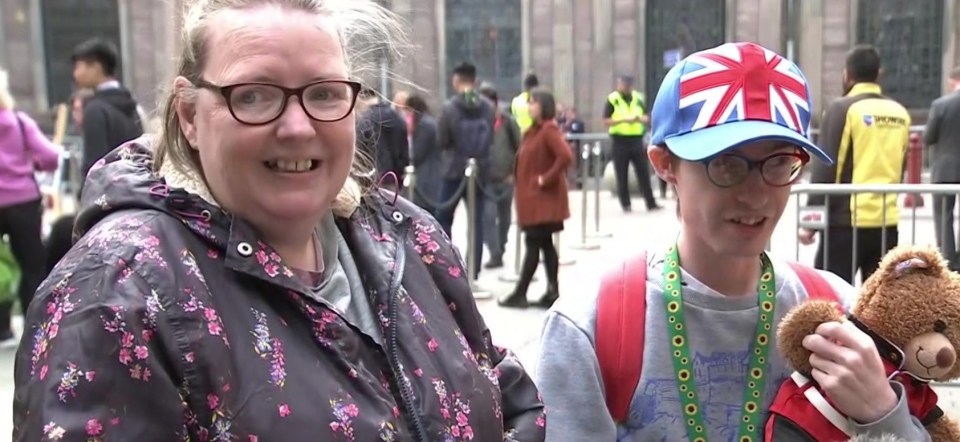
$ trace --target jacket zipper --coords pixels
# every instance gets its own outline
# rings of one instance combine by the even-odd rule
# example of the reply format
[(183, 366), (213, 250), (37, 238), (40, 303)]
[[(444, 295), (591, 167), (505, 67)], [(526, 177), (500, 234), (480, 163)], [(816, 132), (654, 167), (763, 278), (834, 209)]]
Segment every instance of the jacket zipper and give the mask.
[[(388, 358), (400, 392), (402, 405), (408, 416), (416, 439), (421, 442), (429, 442), (420, 416), (415, 407), (412, 387), (409, 382), (406, 382), (400, 367), (400, 356), (398, 348), (397, 324), (398, 318), (397, 298), (399, 291), (406, 259), (404, 246), (405, 240), (400, 240), (397, 247), (396, 266), (389, 289), (388, 308), (390, 320), (388, 334)], [(404, 238), (405, 233), (401, 232), (398, 238)]]

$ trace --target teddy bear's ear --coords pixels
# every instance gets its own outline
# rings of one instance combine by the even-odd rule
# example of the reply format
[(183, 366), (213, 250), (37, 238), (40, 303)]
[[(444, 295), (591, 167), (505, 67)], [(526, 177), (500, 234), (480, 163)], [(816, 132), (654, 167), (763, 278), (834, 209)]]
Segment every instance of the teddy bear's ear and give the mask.
[(857, 305), (866, 305), (882, 285), (886, 282), (906, 277), (916, 272), (922, 272), (932, 275), (941, 275), (949, 271), (946, 263), (938, 249), (929, 246), (903, 245), (890, 250), (882, 259), (877, 271), (870, 276), (865, 282)]
[(928, 269), (932, 265), (921, 257), (912, 257), (895, 264), (892, 276), (895, 278), (900, 278), (905, 275), (908, 271), (916, 269)]

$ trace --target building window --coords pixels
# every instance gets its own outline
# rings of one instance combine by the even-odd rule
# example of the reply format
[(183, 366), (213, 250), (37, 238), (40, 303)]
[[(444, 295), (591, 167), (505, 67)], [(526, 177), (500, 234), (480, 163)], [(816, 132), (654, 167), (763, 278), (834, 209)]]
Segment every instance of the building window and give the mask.
[(944, 1), (906, 2), (895, 0), (862, 0), (858, 2), (857, 17), (857, 42), (875, 45), (880, 54), (882, 62), (881, 83), (885, 95), (892, 97), (908, 108), (927, 108), (932, 100), (941, 95), (944, 6)]
[[(73, 78), (73, 68), (71, 57), (75, 46), (90, 38), (97, 37), (111, 41), (117, 46), (118, 58), (121, 54), (119, 16), (117, 0), (74, 0), (72, 1), (41, 1), (42, 30), (44, 42), (48, 97), (51, 108), (60, 103), (67, 102), (75, 89)], [(116, 74), (116, 78), (123, 78), (120, 66)]]
[(465, 61), (472, 63), (477, 67), (479, 79), (493, 82), (497, 88), (499, 96), (508, 98), (518, 94), (522, 88), (521, 0), (446, 0), (445, 7), (446, 73), (450, 74), (455, 66)]
[(662, 81), (669, 69), (685, 56), (697, 51), (710, 48), (724, 43), (725, 31), (725, 1), (679, 0), (647, 0), (646, 21), (646, 74), (647, 104), (650, 109)]

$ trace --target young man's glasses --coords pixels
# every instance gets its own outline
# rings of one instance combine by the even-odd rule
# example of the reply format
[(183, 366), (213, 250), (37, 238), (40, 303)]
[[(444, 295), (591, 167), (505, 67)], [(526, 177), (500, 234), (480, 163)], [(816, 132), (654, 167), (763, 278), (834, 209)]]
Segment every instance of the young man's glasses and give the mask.
[(243, 83), (224, 86), (216, 85), (200, 79), (195, 86), (219, 92), (224, 98), (231, 114), (238, 122), (248, 125), (264, 125), (273, 122), (283, 114), (291, 96), (296, 96), (306, 114), (313, 120), (324, 122), (333, 122), (341, 120), (349, 115), (354, 108), (357, 98), (362, 87), (360, 83), (346, 80), (327, 80), (315, 82), (298, 88), (290, 88), (264, 83)]
[(785, 153), (778, 153), (756, 161), (735, 153), (727, 153), (701, 161), (705, 166), (708, 177), (712, 183), (719, 187), (731, 187), (743, 182), (753, 169), (758, 169), (764, 182), (771, 186), (780, 187), (792, 184), (798, 179), (804, 166), (810, 159), (809, 155), (802, 151)]

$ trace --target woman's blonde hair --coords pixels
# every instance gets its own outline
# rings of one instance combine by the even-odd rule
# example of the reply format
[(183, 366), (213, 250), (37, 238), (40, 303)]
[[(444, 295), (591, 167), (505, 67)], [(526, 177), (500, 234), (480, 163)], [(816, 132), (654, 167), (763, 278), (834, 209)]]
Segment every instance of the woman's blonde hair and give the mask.
[(15, 104), (15, 100), (11, 93), (9, 85), (9, 75), (6, 70), (0, 69), (0, 109), (14, 110)]
[[(205, 67), (209, 40), (209, 22), (220, 11), (252, 8), (265, 5), (273, 5), (326, 17), (334, 24), (342, 46), (349, 77), (368, 84), (381, 74), (381, 63), (396, 64), (409, 46), (402, 22), (398, 16), (371, 0), (196, 0), (186, 5), (181, 36), (182, 50), (178, 60), (176, 74), (196, 83)], [(176, 104), (179, 99), (195, 100), (196, 89), (185, 89), (178, 94), (170, 87), (162, 97), (161, 120), (154, 143), (154, 168), (159, 171), (166, 161), (181, 171), (203, 177), (199, 156), (182, 134)], [(374, 186), (371, 160), (364, 157), (361, 149), (355, 149), (355, 157), (348, 181), (341, 192), (366, 192)]]

